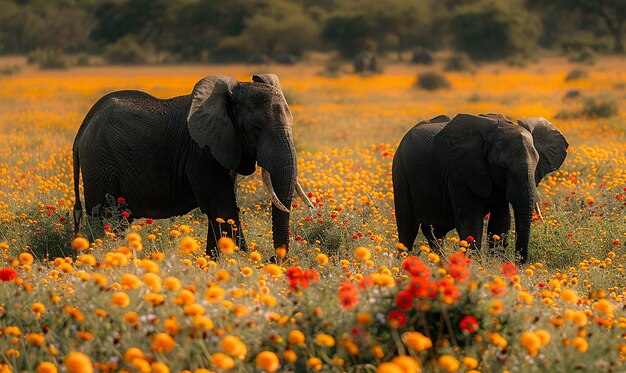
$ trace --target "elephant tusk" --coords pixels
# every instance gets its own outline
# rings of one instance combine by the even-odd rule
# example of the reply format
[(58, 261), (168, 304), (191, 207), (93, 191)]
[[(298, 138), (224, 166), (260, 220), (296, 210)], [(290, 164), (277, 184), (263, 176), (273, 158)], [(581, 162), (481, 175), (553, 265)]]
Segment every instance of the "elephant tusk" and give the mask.
[(536, 207), (537, 214), (541, 221), (544, 221), (541, 210), (540, 209), (539, 204), (537, 201), (535, 204), (535, 209)]
[(276, 195), (272, 184), (270, 172), (265, 169), (262, 169), (262, 178), (269, 197), (273, 204), (280, 210), (287, 213), (290, 213), (290, 210), (285, 207)]
[(296, 180), (296, 189), (298, 194), (302, 200), (306, 203), (308, 207), (313, 208), (314, 206), (306, 194), (298, 180)]

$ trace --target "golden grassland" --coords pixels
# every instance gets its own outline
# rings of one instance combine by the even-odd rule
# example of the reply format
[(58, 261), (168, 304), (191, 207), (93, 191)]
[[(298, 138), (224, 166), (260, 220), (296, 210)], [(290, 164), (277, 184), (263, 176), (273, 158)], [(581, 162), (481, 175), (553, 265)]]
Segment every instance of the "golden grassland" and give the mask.
[[(573, 66), (560, 59), (545, 59), (524, 68), (488, 64), (471, 73), (445, 73), (453, 88), (431, 92), (415, 88), (416, 73), (429, 69), (390, 64), (381, 75), (325, 77), (320, 66), (246, 66), (88, 67), (62, 71), (41, 71), (26, 67), (17, 75), (0, 77), (0, 255), (0, 277), (17, 277), (0, 285), (0, 362), (7, 371), (87, 371), (92, 364), (99, 371), (305, 371), (544, 371), (606, 371), (622, 369), (626, 355), (623, 266), (626, 237), (626, 125), (623, 112), (609, 118), (555, 118), (559, 112), (576, 112), (583, 104), (583, 98), (564, 100), (566, 92), (576, 89), (585, 97), (614, 101), (620, 109), (626, 101), (626, 60), (609, 57), (592, 66)], [(279, 266), (263, 264), (272, 254), (268, 202), (258, 177), (245, 178), (239, 185), (243, 225), (252, 252), (233, 252), (225, 241), (223, 257), (216, 263), (201, 254), (207, 222), (200, 213), (154, 222), (138, 221), (123, 235), (90, 236), (89, 225), (84, 233), (93, 242), (71, 241), (71, 210), (73, 203), (70, 150), (73, 137), (85, 113), (102, 94), (121, 89), (140, 89), (162, 98), (188, 94), (196, 81), (207, 75), (232, 75), (243, 81), (260, 72), (276, 72), (293, 111), (300, 178), (316, 206), (312, 211), (295, 203), (291, 222), (293, 239), (287, 259)], [(465, 242), (451, 234), (440, 256), (425, 248), (406, 253), (396, 247), (390, 160), (401, 137), (415, 122), (443, 114), (461, 113), (499, 112), (511, 117), (545, 116), (563, 131), (571, 145), (563, 168), (545, 179), (538, 190), (544, 216), (533, 223), (529, 265), (521, 268), (500, 265), (513, 257), (512, 248), (496, 259), (471, 250), (465, 263)], [(567, 82), (565, 77), (574, 68), (587, 71), (584, 78)]]

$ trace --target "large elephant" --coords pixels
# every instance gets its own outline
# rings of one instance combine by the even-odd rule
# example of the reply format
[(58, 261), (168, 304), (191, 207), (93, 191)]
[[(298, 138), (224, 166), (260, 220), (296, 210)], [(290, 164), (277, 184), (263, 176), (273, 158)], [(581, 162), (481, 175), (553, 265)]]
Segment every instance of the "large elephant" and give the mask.
[(395, 212), (400, 242), (411, 250), (420, 226), (431, 247), (435, 248), (450, 230), (455, 228), (463, 239), (471, 235), (480, 249), (484, 217), (490, 212), (488, 230), (490, 247), (494, 245), (492, 235), (501, 235), (505, 240), (511, 224), (509, 202), (514, 210), (516, 237), (516, 251), (525, 263), (528, 257), (528, 245), (537, 185), (546, 174), (559, 168), (565, 159), (568, 146), (566, 139), (552, 123), (541, 117), (518, 120), (519, 125), (515, 125), (503, 116), (492, 114), (478, 116), (461, 114), (452, 119), (443, 115), (417, 124), (403, 138), (393, 160), (393, 182), (395, 201)]
[[(290, 207), (294, 189), (310, 205), (297, 179), (296, 155), (292, 135), (292, 115), (281, 89), (278, 78), (272, 74), (253, 75), (253, 82), (240, 82), (228, 76), (210, 76), (198, 81), (191, 94), (167, 99), (159, 99), (140, 91), (119, 91), (103, 96), (88, 112), (76, 136), (73, 146), (74, 182), (76, 202), (74, 208), (75, 231), (78, 232), (82, 215), (82, 207), (79, 195), (79, 176), (82, 168), (86, 212), (99, 214), (98, 208), (104, 206), (106, 195), (123, 196), (133, 217), (166, 218), (187, 213), (198, 206), (208, 217), (207, 253), (213, 257), (218, 256), (217, 241), (225, 233), (232, 237), (232, 230), (239, 232), (232, 238), (240, 238), (239, 247), (245, 247), (239, 219), (235, 187), (236, 174), (249, 175), (255, 172), (257, 162), (262, 169), (263, 181), (272, 202), (272, 226), (274, 247), (288, 247)], [(216, 223), (217, 218), (234, 220), (235, 230)]]

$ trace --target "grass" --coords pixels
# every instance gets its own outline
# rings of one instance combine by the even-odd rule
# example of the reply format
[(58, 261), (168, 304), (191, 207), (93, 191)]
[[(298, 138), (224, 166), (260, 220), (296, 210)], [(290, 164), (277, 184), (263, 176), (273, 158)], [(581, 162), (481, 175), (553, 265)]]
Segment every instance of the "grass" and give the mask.
[[(72, 363), (91, 363), (100, 371), (163, 369), (205, 372), (199, 369), (246, 371), (274, 370), (276, 359), (281, 371), (392, 371), (403, 364), (419, 364), (424, 371), (498, 371), (518, 369), (525, 371), (622, 370), (626, 349), (622, 337), (625, 328), (623, 267), (625, 259), (626, 143), (622, 116), (552, 119), (564, 107), (561, 98), (567, 90), (576, 89), (623, 105), (624, 62), (616, 58), (600, 59), (587, 78), (565, 82), (563, 78), (573, 68), (562, 59), (547, 59), (524, 68), (495, 65), (482, 65), (472, 74), (446, 72), (453, 89), (430, 91), (414, 90), (415, 75), (428, 68), (399, 65), (386, 66), (385, 75), (321, 77), (319, 65), (271, 66), (291, 98), (300, 180), (317, 207), (294, 206), (291, 223), (292, 239), (288, 256), (280, 268), (265, 263), (272, 254), (269, 207), (258, 174), (240, 181), (238, 197), (249, 251), (224, 254), (217, 263), (202, 255), (207, 226), (206, 218), (197, 210), (185, 216), (151, 222), (139, 219), (123, 234), (110, 229), (94, 240), (84, 228), (90, 247), (78, 252), (70, 247), (73, 200), (70, 148), (76, 130), (89, 107), (104, 93), (118, 89), (141, 89), (162, 98), (188, 93), (202, 76), (226, 74), (248, 81), (256, 71), (250, 66), (84, 67), (60, 71), (42, 71), (26, 65), (19, 74), (1, 76), (0, 95), (0, 221), (0, 278), (14, 271), (18, 278), (0, 285), (0, 362), (15, 371), (35, 371), (44, 361), (72, 373)], [(429, 251), (421, 234), (415, 251), (405, 252), (397, 247), (390, 172), (393, 153), (403, 134), (420, 120), (459, 113), (499, 112), (511, 117), (545, 116), (561, 129), (571, 144), (563, 168), (547, 177), (537, 189), (544, 217), (533, 222), (529, 264), (515, 268), (515, 274), (501, 264), (514, 256), (511, 247), (497, 257), (470, 249), (452, 232), (438, 255)], [(435, 294), (404, 293), (412, 283), (434, 287)], [(407, 263), (429, 269), (415, 274)], [(472, 261), (460, 261), (463, 250)], [(300, 276), (295, 266), (310, 272)]]

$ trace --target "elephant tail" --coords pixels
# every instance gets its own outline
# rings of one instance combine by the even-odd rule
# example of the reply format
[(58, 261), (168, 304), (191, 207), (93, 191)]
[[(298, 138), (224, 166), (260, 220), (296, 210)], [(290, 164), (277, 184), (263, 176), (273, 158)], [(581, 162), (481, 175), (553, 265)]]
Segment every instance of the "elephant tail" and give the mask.
[(74, 180), (74, 184), (75, 202), (73, 211), (74, 221), (74, 234), (78, 235), (82, 218), (82, 206), (80, 198), (79, 184), (80, 176), (80, 166), (79, 162), (78, 149), (75, 147), (73, 147), (73, 164)]

